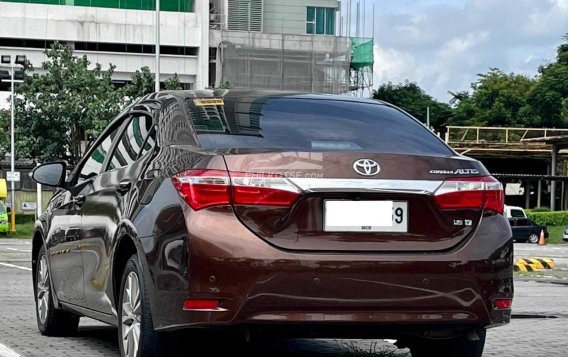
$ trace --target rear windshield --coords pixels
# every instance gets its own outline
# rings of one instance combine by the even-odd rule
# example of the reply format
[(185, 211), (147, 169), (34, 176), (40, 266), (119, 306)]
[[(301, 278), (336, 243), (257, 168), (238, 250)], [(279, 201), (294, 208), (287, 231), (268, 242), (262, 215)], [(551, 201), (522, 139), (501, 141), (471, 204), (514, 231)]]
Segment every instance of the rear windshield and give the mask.
[(432, 155), (453, 155), (451, 150), (418, 122), (397, 110), (378, 104), (331, 100), (324, 100), (263, 97), (255, 98), (237, 99), (235, 103), (226, 100), (224, 104), (215, 108), (199, 108), (190, 113), (200, 144), (207, 149), (243, 148), (254, 149), (274, 149), (312, 151), (362, 151)]
[(525, 216), (524, 212), (522, 210), (514, 209), (510, 209), (511, 217), (516, 218), (524, 218)]

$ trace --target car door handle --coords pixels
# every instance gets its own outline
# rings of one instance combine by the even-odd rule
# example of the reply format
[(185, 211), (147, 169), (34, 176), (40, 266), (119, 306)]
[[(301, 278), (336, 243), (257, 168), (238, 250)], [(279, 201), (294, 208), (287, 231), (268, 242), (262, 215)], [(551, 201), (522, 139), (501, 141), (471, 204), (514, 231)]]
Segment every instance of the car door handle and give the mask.
[(117, 192), (121, 194), (125, 194), (126, 193), (130, 190), (132, 184), (130, 181), (126, 181), (126, 180), (120, 182), (117, 187)]
[(78, 195), (73, 198), (72, 201), (73, 204), (81, 206), (85, 201), (86, 197), (83, 195)]

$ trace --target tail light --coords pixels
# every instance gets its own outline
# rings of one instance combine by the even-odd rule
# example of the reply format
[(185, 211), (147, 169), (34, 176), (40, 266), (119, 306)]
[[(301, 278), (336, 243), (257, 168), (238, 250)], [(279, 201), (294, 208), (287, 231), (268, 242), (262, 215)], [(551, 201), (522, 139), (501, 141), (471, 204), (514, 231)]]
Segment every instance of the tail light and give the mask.
[(172, 178), (174, 186), (185, 201), (189, 205), (195, 210), (199, 210), (205, 208), (213, 206), (230, 204), (230, 179), (225, 171), (217, 170), (187, 170), (176, 175)]
[(503, 188), (500, 182), (491, 176), (485, 176), (481, 177), (455, 178), (446, 179), (442, 185), (435, 191), (434, 198), (441, 209), (484, 209), (496, 212), (502, 214), (504, 209), (504, 195)]
[(172, 179), (175, 187), (183, 198), (195, 211), (212, 206), (227, 205), (232, 203), (236, 205), (254, 205), (290, 207), (300, 195), (300, 190), (283, 176), (278, 175), (258, 173), (228, 172), (220, 170), (188, 170), (175, 175)]

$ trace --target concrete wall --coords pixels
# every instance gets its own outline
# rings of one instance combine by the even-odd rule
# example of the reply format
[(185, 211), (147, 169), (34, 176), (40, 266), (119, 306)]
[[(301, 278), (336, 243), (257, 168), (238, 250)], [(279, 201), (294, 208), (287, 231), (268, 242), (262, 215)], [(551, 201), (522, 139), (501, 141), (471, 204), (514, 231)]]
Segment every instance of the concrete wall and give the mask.
[(308, 6), (325, 7), (339, 8), (338, 0), (288, 0), (284, 1), (280, 0), (264, 0), (264, 32), (273, 33), (306, 34), (306, 10)]

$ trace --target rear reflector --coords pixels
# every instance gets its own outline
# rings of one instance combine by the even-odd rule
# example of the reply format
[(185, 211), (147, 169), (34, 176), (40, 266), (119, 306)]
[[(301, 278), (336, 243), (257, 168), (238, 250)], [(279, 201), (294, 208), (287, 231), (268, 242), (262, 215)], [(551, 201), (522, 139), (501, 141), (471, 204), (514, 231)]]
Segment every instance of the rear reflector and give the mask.
[(186, 299), (188, 300), (184, 300), (183, 309), (184, 310), (212, 310), (217, 309), (219, 305), (219, 301), (218, 300), (196, 299)]
[(173, 184), (187, 204), (196, 210), (214, 206), (234, 204), (239, 205), (254, 205), (290, 207), (300, 195), (300, 190), (283, 176), (259, 173), (227, 172), (220, 170), (201, 170), (193, 169), (181, 172), (172, 178)]
[(496, 299), (495, 302), (495, 308), (500, 310), (503, 309), (511, 309), (512, 305), (512, 299)]
[(455, 178), (446, 179), (442, 185), (435, 191), (434, 198), (441, 209), (484, 209), (496, 212), (502, 214), (504, 209), (504, 195), (503, 188), (500, 182), (491, 176), (485, 176), (481, 177)]

